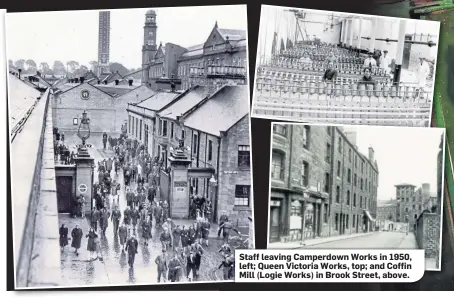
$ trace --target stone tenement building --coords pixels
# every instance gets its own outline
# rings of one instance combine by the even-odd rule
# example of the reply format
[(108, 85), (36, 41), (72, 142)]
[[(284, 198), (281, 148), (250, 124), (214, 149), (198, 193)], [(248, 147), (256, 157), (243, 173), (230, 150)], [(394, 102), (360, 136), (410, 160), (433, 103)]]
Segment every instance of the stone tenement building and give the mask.
[(414, 185), (408, 184), (402, 183), (404, 184), (395, 185), (396, 189), (397, 211), (396, 218), (398, 222), (408, 222), (409, 224), (410, 231), (413, 231), (417, 219), (422, 212), (428, 208), (431, 200), (430, 189), (430, 184), (424, 183), (419, 189)]
[(378, 172), (372, 148), (369, 149), (369, 158), (362, 155), (351, 140), (353, 132), (345, 132), (338, 127), (299, 125), (285, 125), (275, 124), (273, 128), (273, 144), (271, 170), (270, 221), (270, 242), (278, 241), (283, 237), (288, 237), (290, 242), (309, 238), (326, 237), (348, 233), (358, 233), (372, 230), (376, 207)]
[[(248, 217), (252, 211), (249, 129), (248, 86), (224, 86), (212, 94), (208, 91), (209, 87), (195, 86), (183, 92), (175, 91), (161, 91), (149, 98), (137, 104), (128, 104), (128, 136), (146, 145), (148, 152), (153, 156), (160, 156), (168, 167), (168, 158), (171, 152), (180, 145), (178, 141), (182, 140), (187, 154), (191, 161), (188, 173), (188, 182), (190, 186), (190, 194), (197, 194), (213, 200), (214, 216), (217, 221), (222, 211), (226, 211), (236, 224), (240, 226), (248, 226)], [(217, 192), (213, 193), (210, 183), (211, 177), (217, 181)]]
[(397, 206), (397, 201), (395, 200), (388, 200), (386, 201), (378, 201), (377, 212), (377, 221), (389, 221), (396, 222)]
[(163, 85), (173, 82), (177, 89), (185, 90), (196, 85), (206, 86), (215, 84), (217, 88), (213, 92), (223, 85), (247, 85), (247, 43), (245, 30), (221, 29), (216, 22), (208, 38), (201, 44), (185, 48), (172, 43), (161, 44), (157, 47), (156, 39), (157, 33), (157, 16), (155, 11), (151, 10), (146, 13), (144, 32), (144, 44), (142, 48), (142, 82), (154, 90), (162, 89)]

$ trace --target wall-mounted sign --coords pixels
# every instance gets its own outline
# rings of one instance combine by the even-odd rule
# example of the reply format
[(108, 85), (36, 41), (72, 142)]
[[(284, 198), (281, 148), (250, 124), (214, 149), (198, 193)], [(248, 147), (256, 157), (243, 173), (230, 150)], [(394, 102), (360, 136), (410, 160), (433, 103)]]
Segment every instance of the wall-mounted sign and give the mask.
[(280, 201), (272, 200), (270, 202), (270, 206), (274, 207), (278, 207), (282, 204), (281, 203)]
[(79, 192), (82, 193), (86, 193), (86, 192), (88, 188), (86, 184), (80, 184), (78, 187)]
[(185, 188), (181, 187), (177, 187), (176, 190), (176, 192), (184, 192)]
[(174, 187), (177, 188), (183, 188), (187, 187), (188, 184), (187, 181), (174, 181)]
[(89, 90), (82, 90), (80, 94), (81, 99), (87, 100), (89, 99), (91, 95)]

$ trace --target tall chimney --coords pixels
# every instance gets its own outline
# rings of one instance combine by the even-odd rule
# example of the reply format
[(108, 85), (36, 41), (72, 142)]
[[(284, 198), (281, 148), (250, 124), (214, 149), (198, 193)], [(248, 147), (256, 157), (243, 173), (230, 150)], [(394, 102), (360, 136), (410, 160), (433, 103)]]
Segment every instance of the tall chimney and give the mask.
[(372, 163), (375, 162), (374, 149), (371, 147), (369, 147), (368, 157), (369, 159)]

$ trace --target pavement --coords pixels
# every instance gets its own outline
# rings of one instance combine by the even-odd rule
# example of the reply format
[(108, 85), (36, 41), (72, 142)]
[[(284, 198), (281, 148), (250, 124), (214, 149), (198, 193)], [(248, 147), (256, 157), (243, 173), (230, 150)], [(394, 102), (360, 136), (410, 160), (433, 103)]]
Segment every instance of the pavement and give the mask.
[(328, 237), (323, 237), (311, 239), (305, 239), (304, 241), (290, 242), (282, 242), (270, 243), (267, 248), (274, 249), (297, 249), (302, 248), (308, 246), (312, 246), (316, 245), (329, 243), (331, 242), (354, 238), (374, 234), (375, 232), (369, 233), (362, 233), (343, 235)]
[[(142, 284), (150, 284), (157, 283), (157, 267), (154, 261), (157, 255), (161, 255), (161, 244), (159, 240), (159, 236), (162, 230), (153, 223), (152, 237), (149, 241), (149, 245), (145, 246), (139, 234), (139, 248), (135, 260), (134, 269), (129, 268), (127, 261), (127, 254), (121, 251), (118, 237), (113, 235), (113, 226), (110, 222), (105, 236), (100, 238), (100, 250), (102, 257), (102, 261), (98, 260), (90, 261), (85, 234), (88, 233), (89, 223), (88, 219), (72, 218), (67, 214), (59, 214), (59, 224), (65, 223), (70, 232), (78, 223), (84, 232), (78, 257), (74, 252), (70, 242), (61, 254), (61, 274), (64, 286), (92, 286)], [(202, 258), (198, 281), (211, 281), (222, 280), (222, 271), (218, 267), (222, 261), (222, 257), (218, 251), (223, 241), (213, 238), (209, 242), (209, 247), (204, 247), (205, 252)], [(109, 150), (98, 150), (94, 144), (88, 151), (94, 159), (97, 166), (97, 161), (106, 157), (113, 156), (113, 152)], [(117, 179), (122, 186), (119, 203), (120, 210), (124, 210), (126, 205), (122, 172)], [(193, 221), (175, 220), (177, 224), (189, 224)], [(213, 224), (212, 231), (214, 237), (217, 226)], [(183, 283), (188, 280), (179, 280)], [(98, 175), (94, 175), (96, 181)]]

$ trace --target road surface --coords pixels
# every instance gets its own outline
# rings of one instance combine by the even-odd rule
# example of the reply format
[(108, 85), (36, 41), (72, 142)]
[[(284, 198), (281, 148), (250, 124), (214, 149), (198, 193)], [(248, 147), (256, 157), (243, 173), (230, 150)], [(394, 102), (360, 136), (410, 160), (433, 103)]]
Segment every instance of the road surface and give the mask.
[(350, 238), (318, 244), (305, 246), (307, 248), (328, 248), (351, 249), (361, 249), (365, 248), (376, 249), (392, 249), (396, 248), (405, 249), (413, 249), (418, 248), (413, 234), (406, 235), (405, 233), (395, 232), (379, 232), (376, 233)]

